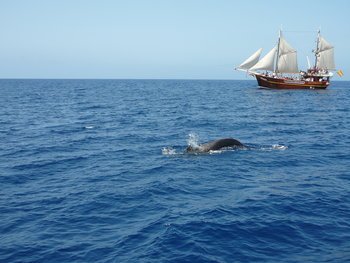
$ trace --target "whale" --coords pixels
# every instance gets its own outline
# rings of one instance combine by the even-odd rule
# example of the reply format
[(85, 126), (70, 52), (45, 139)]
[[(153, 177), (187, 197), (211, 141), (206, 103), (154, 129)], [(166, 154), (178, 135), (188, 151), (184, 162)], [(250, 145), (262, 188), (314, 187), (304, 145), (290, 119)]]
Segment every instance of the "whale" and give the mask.
[(205, 153), (211, 151), (215, 151), (220, 150), (227, 147), (232, 147), (243, 148), (245, 147), (242, 143), (235, 139), (231, 138), (221, 138), (223, 139), (219, 139), (203, 144), (202, 144), (197, 147), (190, 145), (186, 148), (185, 152), (188, 153)]

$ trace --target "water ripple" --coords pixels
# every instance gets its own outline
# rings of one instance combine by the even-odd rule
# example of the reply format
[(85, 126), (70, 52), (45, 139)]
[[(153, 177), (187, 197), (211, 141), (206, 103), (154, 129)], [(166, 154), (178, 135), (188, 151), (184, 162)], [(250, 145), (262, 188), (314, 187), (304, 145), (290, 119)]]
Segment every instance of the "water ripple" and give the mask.
[[(0, 133), (3, 138), (0, 142), (0, 231), (1, 237), (0, 262), (292, 262), (348, 262), (350, 258), (349, 212), (350, 208), (349, 153), (349, 82), (334, 82), (327, 91), (279, 91), (258, 89), (254, 81), (130, 80), (1, 80), (1, 92)], [(184, 154), (189, 134), (198, 134), (197, 143), (228, 137), (236, 138), (246, 145), (246, 149), (229, 149), (208, 154)]]

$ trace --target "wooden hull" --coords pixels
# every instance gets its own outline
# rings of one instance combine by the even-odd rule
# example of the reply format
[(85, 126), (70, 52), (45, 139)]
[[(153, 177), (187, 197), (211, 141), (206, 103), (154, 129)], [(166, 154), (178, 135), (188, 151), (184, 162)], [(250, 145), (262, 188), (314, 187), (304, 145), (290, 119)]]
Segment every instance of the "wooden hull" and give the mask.
[(266, 76), (267, 75), (254, 74), (260, 87), (266, 88), (279, 89), (325, 89), (329, 86), (329, 82), (327, 81), (313, 81), (299, 80), (295, 80), (287, 78), (277, 78)]

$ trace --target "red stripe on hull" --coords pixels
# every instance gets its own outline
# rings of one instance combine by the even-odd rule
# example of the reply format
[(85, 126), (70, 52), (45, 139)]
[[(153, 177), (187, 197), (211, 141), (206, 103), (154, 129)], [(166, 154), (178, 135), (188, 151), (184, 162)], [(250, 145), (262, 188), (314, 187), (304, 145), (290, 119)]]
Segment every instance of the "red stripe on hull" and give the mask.
[(270, 77), (263, 75), (254, 74), (256, 78), (259, 85), (259, 86), (268, 88), (279, 89), (325, 89), (328, 87), (329, 83), (324, 81), (320, 82), (321, 81), (314, 81), (296, 80), (280, 78), (276, 78)]

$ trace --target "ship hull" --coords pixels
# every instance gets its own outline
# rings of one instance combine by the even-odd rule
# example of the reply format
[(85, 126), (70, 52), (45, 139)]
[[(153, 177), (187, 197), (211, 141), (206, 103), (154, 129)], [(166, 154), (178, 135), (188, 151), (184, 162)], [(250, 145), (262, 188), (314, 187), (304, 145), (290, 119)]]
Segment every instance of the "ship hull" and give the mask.
[(254, 74), (257, 80), (259, 86), (263, 88), (280, 89), (325, 89), (329, 86), (329, 82), (327, 81), (312, 81), (300, 80), (296, 80), (285, 78), (277, 78), (271, 77), (264, 75), (258, 74)]

